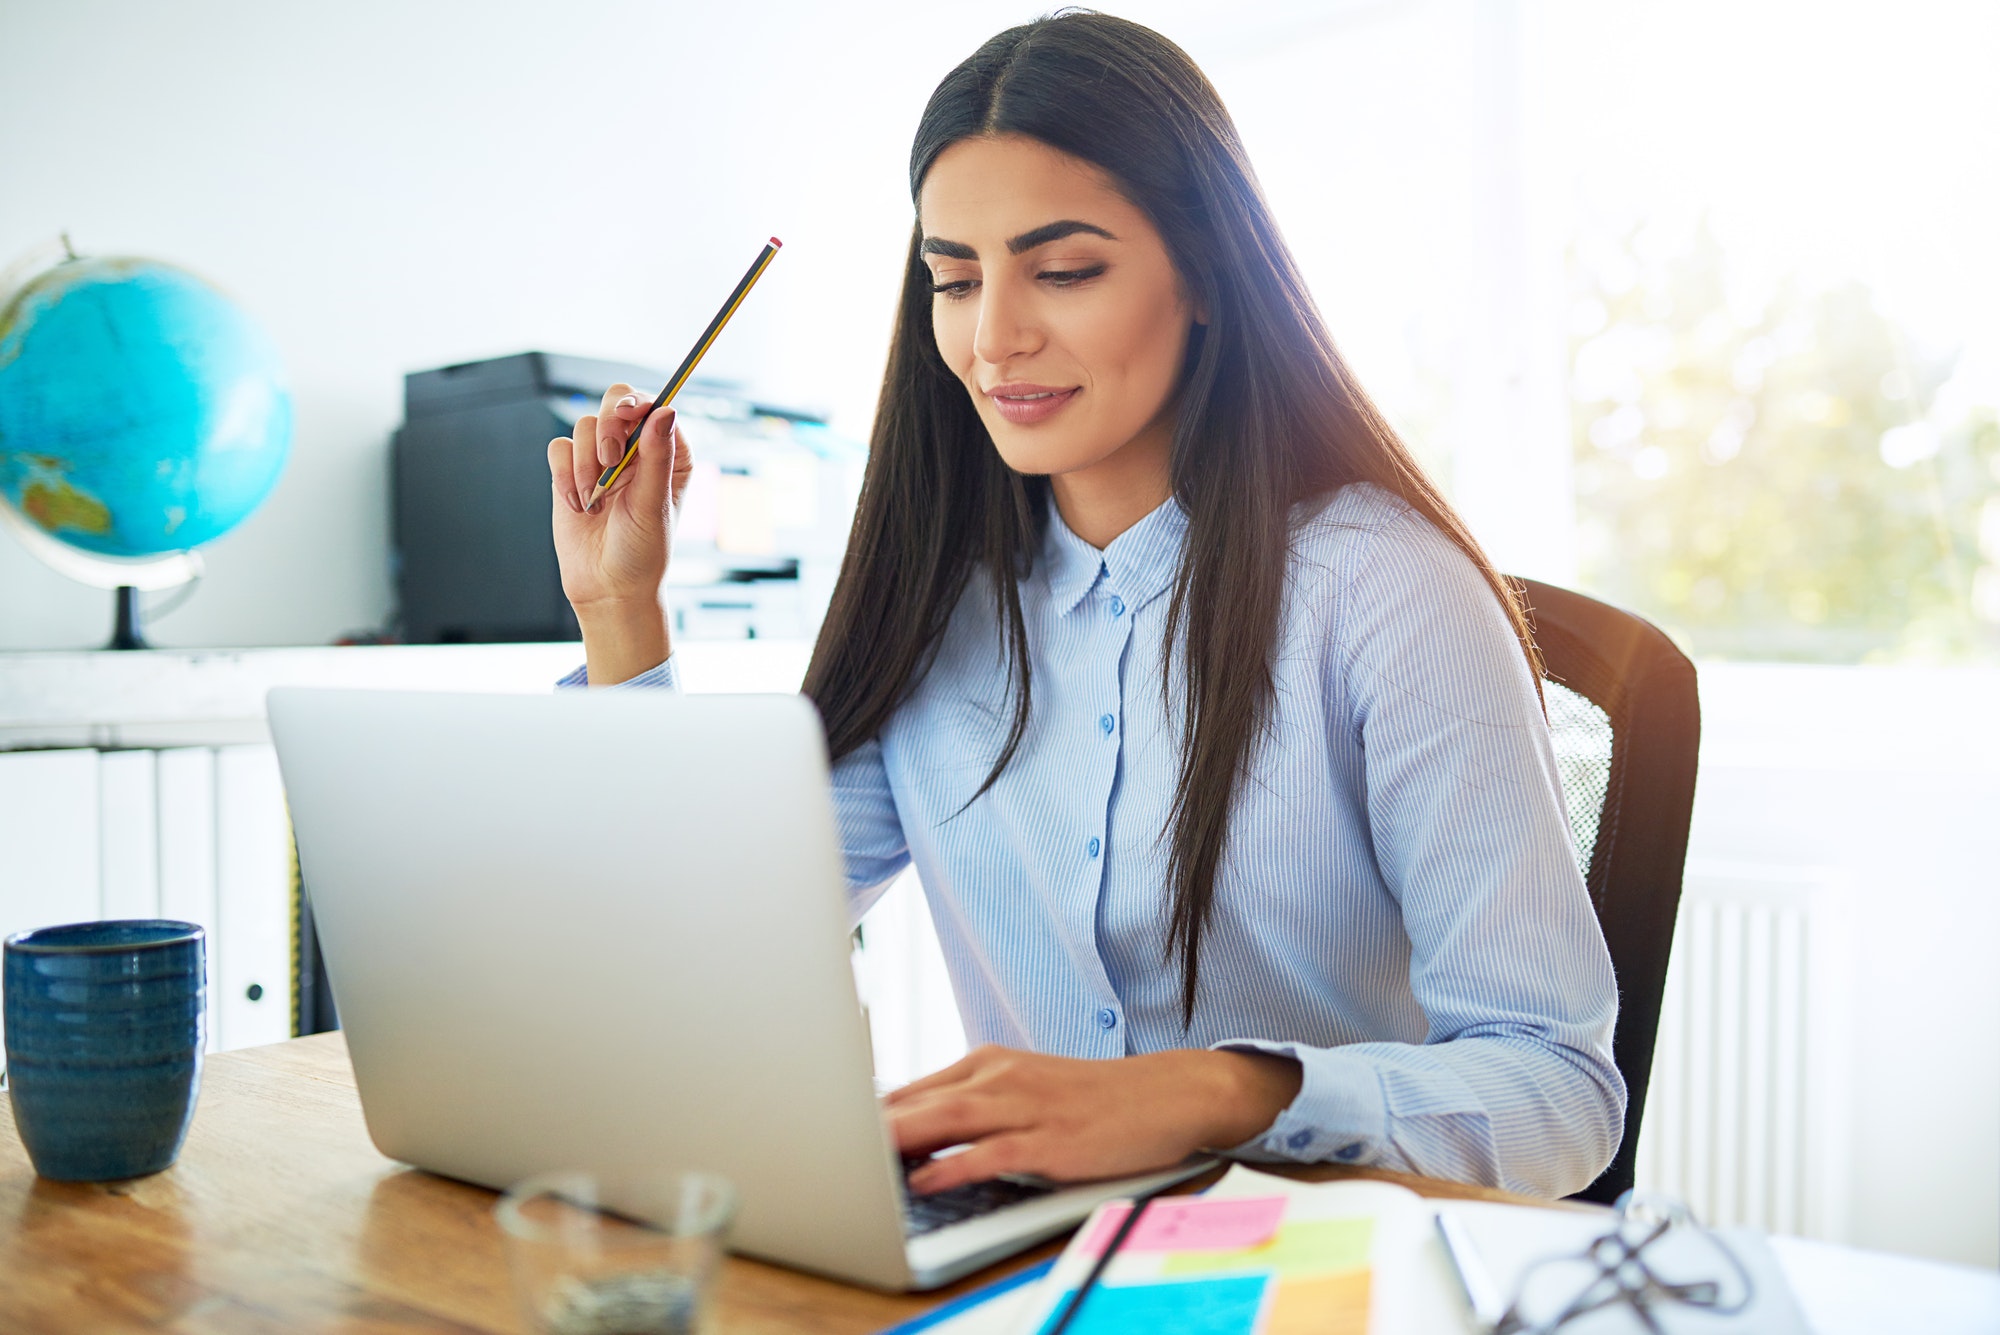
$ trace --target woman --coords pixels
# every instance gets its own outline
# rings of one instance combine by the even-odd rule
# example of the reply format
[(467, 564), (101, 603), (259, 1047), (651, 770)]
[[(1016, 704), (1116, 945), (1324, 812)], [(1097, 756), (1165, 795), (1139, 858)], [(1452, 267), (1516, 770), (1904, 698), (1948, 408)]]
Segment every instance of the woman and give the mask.
[[(910, 164), (917, 218), (861, 500), (838, 585), (805, 682), (827, 725), (835, 802), (856, 918), (906, 864), (920, 872), (975, 1052), (889, 1096), (890, 1119), (906, 1152), (969, 1145), (912, 1175), (919, 1191), (1020, 1171), (1064, 1179), (1140, 1172), (1206, 1149), (1264, 1158), (1372, 1164), (1554, 1196), (1587, 1186), (1616, 1148), (1626, 1095), (1610, 1054), (1616, 986), (1569, 840), (1525, 622), (1513, 595), (1343, 365), (1276, 230), (1220, 99), (1183, 52), (1145, 27), (1075, 12), (1002, 32), (946, 77), (922, 115)], [(622, 385), (551, 450), (556, 546), (585, 640), (589, 684), (672, 685), (674, 668), (657, 594), (689, 453), (667, 413), (646, 430), (629, 484), (588, 514), (578, 504), (644, 408)]]

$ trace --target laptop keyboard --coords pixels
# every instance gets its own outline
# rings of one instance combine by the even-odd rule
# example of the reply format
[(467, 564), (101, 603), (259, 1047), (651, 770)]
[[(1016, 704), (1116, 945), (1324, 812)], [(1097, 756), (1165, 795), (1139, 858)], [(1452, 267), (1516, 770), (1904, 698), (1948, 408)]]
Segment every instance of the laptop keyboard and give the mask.
[[(1050, 1194), (1057, 1188), (1007, 1179), (993, 1179), (924, 1195), (906, 1192), (905, 1231), (907, 1236), (914, 1237), (1023, 1201)], [(925, 1161), (921, 1158), (904, 1156), (905, 1175)]]

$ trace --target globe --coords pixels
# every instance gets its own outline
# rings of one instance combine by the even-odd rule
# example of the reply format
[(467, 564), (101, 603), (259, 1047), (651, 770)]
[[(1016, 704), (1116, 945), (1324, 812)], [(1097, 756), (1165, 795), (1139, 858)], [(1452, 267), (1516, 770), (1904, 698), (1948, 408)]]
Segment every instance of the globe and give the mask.
[(29, 280), (0, 309), (0, 501), (30, 538), (45, 537), (107, 565), (187, 552), (228, 532), (253, 513), (271, 492), (289, 455), (293, 412), (275, 345), (248, 317), (206, 281), (166, 263), (134, 258), (69, 258)]

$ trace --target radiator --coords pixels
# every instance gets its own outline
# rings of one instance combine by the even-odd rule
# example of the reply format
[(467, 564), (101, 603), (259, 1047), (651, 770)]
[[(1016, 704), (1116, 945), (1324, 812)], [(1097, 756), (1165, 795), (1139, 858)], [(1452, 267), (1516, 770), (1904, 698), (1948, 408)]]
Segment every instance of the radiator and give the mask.
[(1717, 1226), (1738, 1224), (1835, 1241), (1847, 1238), (1846, 1162), (1850, 1093), (1844, 1058), (1843, 971), (1848, 893), (1840, 872), (1824, 868), (1689, 862), (1673, 943), (1651, 1079), (1636, 1154), (1636, 1184), (1686, 1200), (1702, 1222)]

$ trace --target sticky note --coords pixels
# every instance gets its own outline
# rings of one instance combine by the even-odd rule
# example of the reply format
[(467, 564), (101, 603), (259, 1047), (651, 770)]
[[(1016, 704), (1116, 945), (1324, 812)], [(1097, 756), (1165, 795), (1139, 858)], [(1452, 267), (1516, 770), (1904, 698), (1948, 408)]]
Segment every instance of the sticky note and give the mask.
[(1281, 1276), (1316, 1276), (1367, 1268), (1370, 1258), (1374, 1220), (1367, 1216), (1353, 1218), (1288, 1222), (1262, 1245), (1225, 1251), (1182, 1252), (1165, 1259), (1164, 1272), (1170, 1275), (1193, 1275), (1242, 1270), (1269, 1271)]
[[(1284, 1196), (1214, 1198), (1190, 1196), (1155, 1199), (1120, 1247), (1121, 1252), (1235, 1251), (1258, 1246), (1275, 1236), (1287, 1204)], [(1085, 1256), (1101, 1255), (1130, 1210), (1130, 1205), (1118, 1204), (1107, 1207), (1098, 1217), (1080, 1252)]]
[(1362, 1269), (1328, 1277), (1282, 1280), (1278, 1283), (1260, 1335), (1369, 1335), (1372, 1272)]
[[(1177, 1335), (1254, 1335), (1270, 1281), (1266, 1276), (1240, 1276), (1214, 1279), (1099, 1286), (1090, 1289), (1065, 1335), (1157, 1335), (1170, 1331)], [(1067, 1306), (1074, 1289), (1066, 1290), (1039, 1328), (1040, 1335), (1046, 1335)]]

